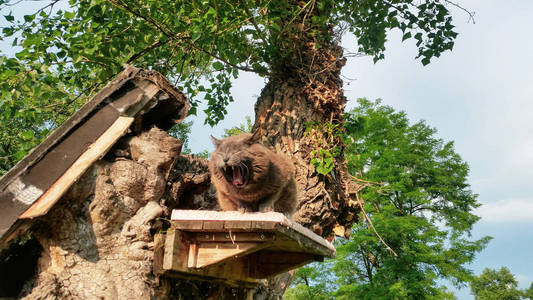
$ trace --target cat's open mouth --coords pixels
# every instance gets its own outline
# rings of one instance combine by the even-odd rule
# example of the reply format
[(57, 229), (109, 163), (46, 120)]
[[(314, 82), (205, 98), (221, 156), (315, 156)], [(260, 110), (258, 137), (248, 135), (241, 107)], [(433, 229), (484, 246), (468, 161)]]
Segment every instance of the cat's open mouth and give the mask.
[(238, 187), (245, 185), (246, 181), (247, 170), (241, 166), (227, 166), (222, 169), (222, 170), (224, 174), (227, 181)]

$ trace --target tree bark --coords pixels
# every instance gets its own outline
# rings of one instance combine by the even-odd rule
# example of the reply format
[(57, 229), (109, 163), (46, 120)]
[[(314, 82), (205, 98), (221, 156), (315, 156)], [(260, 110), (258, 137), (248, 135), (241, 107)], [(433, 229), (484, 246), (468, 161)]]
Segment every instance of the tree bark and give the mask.
[[(346, 229), (353, 222), (357, 211), (355, 204), (355, 197), (349, 193), (356, 189), (346, 175), (346, 168), (343, 156), (344, 146), (340, 137), (328, 136), (328, 132), (319, 132), (322, 124), (342, 124), (342, 110), (345, 101), (340, 86), (340, 82), (334, 82), (328, 78), (324, 81), (318, 80), (306, 82), (291, 78), (284, 80), (273, 80), (266, 85), (256, 106), (256, 122), (253, 130), (260, 130), (264, 137), (264, 143), (281, 152), (291, 157), (296, 167), (296, 179), (298, 186), (298, 210), (293, 218), (300, 223), (331, 241), (333, 229), (343, 225)], [(313, 150), (325, 149), (338, 147), (339, 154), (334, 159), (335, 168), (327, 175), (318, 174), (311, 162)], [(318, 126), (313, 129), (308, 128), (312, 122), (317, 122)], [(334, 100), (337, 106), (331, 105)], [(328, 141), (333, 141), (334, 146)]]
[(27, 285), (23, 299), (152, 299), (165, 298), (168, 294), (170, 287), (157, 281), (152, 272), (154, 242), (153, 238), (154, 232), (161, 229), (161, 222), (158, 218), (164, 213), (160, 200), (165, 191), (170, 170), (179, 154), (181, 147), (181, 141), (170, 137), (163, 131), (155, 128), (127, 141), (128, 148), (122, 150), (124, 154), (118, 157), (112, 155), (92, 166), (61, 200), (34, 228), (33, 235), (43, 248), (38, 265), (38, 275), (33, 281), (33, 285)]

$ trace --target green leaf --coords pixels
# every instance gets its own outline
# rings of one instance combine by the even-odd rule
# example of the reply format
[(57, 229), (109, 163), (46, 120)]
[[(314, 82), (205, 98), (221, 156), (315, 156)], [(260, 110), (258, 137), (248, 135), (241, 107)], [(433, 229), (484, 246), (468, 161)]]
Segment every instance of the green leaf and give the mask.
[(33, 138), (34, 136), (34, 132), (31, 130), (27, 130), (22, 133), (22, 137), (26, 140), (29, 140)]
[(10, 15), (4, 15), (5, 19), (10, 22), (13, 22), (14, 20), (14, 16)]
[(224, 67), (223, 63), (222, 63), (219, 61), (215, 61), (212, 65), (215, 70), (219, 71), (223, 69)]
[(67, 19), (71, 19), (75, 17), (76, 16), (76, 12), (72, 11), (73, 12), (68, 12), (68, 11), (64, 13), (64, 17)]
[(35, 14), (31, 15), (24, 15), (24, 17), (23, 17), (26, 22), (32, 22), (35, 18)]
[(195, 42), (199, 40), (201, 36), (201, 32), (193, 32), (191, 35), (191, 39), (194, 43)]

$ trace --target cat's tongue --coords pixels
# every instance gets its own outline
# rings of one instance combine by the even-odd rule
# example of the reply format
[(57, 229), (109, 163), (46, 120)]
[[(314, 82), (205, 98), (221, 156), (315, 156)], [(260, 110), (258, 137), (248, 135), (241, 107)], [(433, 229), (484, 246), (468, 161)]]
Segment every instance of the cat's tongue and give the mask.
[(238, 185), (242, 185), (243, 183), (243, 179), (240, 168), (238, 167), (234, 167), (233, 170), (233, 179), (232, 184), (236, 186)]

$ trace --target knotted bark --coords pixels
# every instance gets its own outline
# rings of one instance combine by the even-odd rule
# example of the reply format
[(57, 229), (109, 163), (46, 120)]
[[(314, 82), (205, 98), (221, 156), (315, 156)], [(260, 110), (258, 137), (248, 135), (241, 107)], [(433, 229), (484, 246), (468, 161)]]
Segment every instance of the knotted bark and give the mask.
[(160, 204), (171, 168), (181, 149), (181, 142), (169, 136), (161, 130), (154, 128), (126, 142), (127, 148), (115, 150), (120, 156), (111, 155), (92, 166), (61, 200), (59, 204), (35, 227), (33, 235), (43, 248), (38, 266), (38, 274), (31, 285), (27, 285), (25, 299), (148, 299), (168, 296), (169, 287), (158, 283), (152, 272), (152, 264), (154, 245), (153, 233), (161, 228), (161, 221), (157, 218), (163, 214), (163, 208)]

